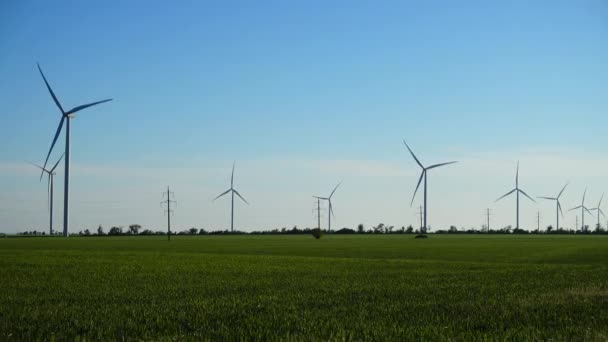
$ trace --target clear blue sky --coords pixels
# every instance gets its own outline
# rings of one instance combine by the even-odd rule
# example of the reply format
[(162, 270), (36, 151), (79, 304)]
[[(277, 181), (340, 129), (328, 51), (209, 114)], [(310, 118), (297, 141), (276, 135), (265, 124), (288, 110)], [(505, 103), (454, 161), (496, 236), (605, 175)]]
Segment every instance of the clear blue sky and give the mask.
[[(73, 221), (79, 228), (139, 222), (156, 229), (164, 220), (158, 204), (163, 186), (173, 184), (183, 207), (176, 212), (178, 225), (220, 229), (228, 226), (228, 203), (209, 200), (227, 188), (232, 160), (237, 160), (237, 184), (253, 206), (237, 208), (240, 228), (251, 229), (313, 225), (310, 195), (330, 190), (337, 181), (345, 180), (340, 202), (336, 194), (337, 226), (384, 222), (399, 226), (415, 223), (415, 210), (408, 206), (419, 172), (400, 142), (405, 137), (422, 160), (429, 163), (457, 159), (462, 163), (430, 174), (430, 225), (479, 226), (483, 207), (495, 206), (497, 225), (513, 224), (512, 203), (493, 205), (492, 201), (510, 188), (516, 159), (522, 159), (522, 178), (528, 157), (529, 187), (533, 193), (557, 190), (569, 178), (573, 205), (587, 185), (593, 202), (608, 185), (600, 176), (608, 171), (605, 146), (608, 100), (608, 2), (584, 1), (286, 1), (184, 1), (176, 3), (148, 1), (5, 1), (0, 4), (0, 101), (2, 105), (0, 172), (0, 231), (12, 232), (46, 225), (45, 187), (22, 161), (42, 162), (60, 117), (37, 71), (38, 61), (65, 108), (113, 96), (114, 101), (79, 113), (73, 124)], [(596, 166), (593, 171), (573, 162), (575, 157)], [(549, 206), (540, 205), (548, 221), (555, 215)], [(56, 222), (60, 223), (61, 195), (58, 190)]]

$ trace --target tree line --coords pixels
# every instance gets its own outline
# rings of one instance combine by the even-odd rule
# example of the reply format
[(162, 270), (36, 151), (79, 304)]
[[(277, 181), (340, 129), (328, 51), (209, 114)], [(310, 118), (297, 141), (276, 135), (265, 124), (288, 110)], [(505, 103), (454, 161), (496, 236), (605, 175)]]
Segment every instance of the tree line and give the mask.
[[(488, 229), (484, 226), (478, 230), (478, 228), (460, 229), (453, 225), (446, 229), (432, 230), (430, 226), (427, 233), (434, 234), (564, 234), (608, 234), (608, 232), (604, 227), (597, 225), (592, 229), (588, 226), (575, 231), (562, 228), (558, 229), (554, 229), (551, 225), (542, 230), (535, 230), (513, 229), (510, 225), (499, 229)], [(299, 228), (295, 226), (290, 229), (285, 227), (268, 230), (261, 230), (248, 232), (223, 230), (209, 230), (193, 227), (189, 229), (178, 231), (172, 231), (170, 235), (274, 235), (283, 234), (288, 235), (307, 234), (311, 234), (316, 228)], [(114, 226), (106, 231), (101, 224), (97, 229), (92, 231), (88, 229), (81, 230), (77, 233), (69, 234), (75, 236), (128, 236), (139, 235), (144, 236), (163, 235), (167, 235), (166, 230), (156, 230), (144, 229), (140, 224), (133, 224), (125, 228), (121, 226)], [(322, 233), (341, 234), (420, 234), (420, 229), (416, 229), (411, 225), (398, 228), (394, 226), (380, 223), (367, 229), (363, 224), (359, 224), (356, 229), (351, 229), (346, 227), (329, 232), (322, 229)], [(27, 236), (44, 236), (48, 235), (46, 231), (31, 230), (18, 233), (18, 235)], [(61, 235), (61, 232), (56, 231), (54, 235)]]

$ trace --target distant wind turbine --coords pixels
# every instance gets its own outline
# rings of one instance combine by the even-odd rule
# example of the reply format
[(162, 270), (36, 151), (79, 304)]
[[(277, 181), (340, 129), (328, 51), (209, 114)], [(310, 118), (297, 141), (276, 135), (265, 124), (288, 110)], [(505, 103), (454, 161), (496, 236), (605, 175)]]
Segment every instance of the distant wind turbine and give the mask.
[(218, 199), (228, 193), (231, 192), (231, 232), (235, 231), (234, 230), (234, 196), (235, 194), (242, 200), (247, 204), (249, 205), (249, 203), (240, 195), (236, 189), (235, 190), (233, 185), (234, 181), (234, 175), (235, 163), (234, 161), (232, 171), (230, 188), (226, 191), (214, 198), (214, 201)]
[(590, 211), (584, 204), (586, 194), (587, 188), (586, 188), (583, 195), (581, 205), (573, 208), (568, 211), (570, 211), (575, 210), (580, 208), (581, 209), (582, 217), (582, 221), (581, 219), (582, 226), (581, 231), (584, 231), (585, 227), (584, 220), (585, 215), (584, 215), (586, 210), (590, 215), (591, 213)]
[(41, 169), (43, 173), (47, 173), (48, 177), (47, 184), (47, 192), (49, 207), (50, 220), (49, 221), (49, 230), (51, 237), (53, 234), (53, 204), (54, 194), (53, 196), (54, 190), (54, 180), (55, 170), (63, 157), (63, 154), (53, 167), (49, 170), (48, 170), (41, 166), (36, 164), (31, 163), (32, 165)]
[(404, 139), (403, 142), (404, 144), (409, 151), (416, 162), (422, 169), (422, 171), (414, 193), (412, 199), (410, 206), (412, 205), (416, 195), (418, 189), (424, 177), (424, 218), (423, 233), (426, 233), (427, 229), (427, 171), (431, 169), (450, 164), (456, 163), (457, 161), (446, 162), (446, 163), (435, 164), (425, 168), (414, 154), (405, 141)]
[(600, 215), (605, 217), (605, 215), (603, 211), (601, 209), (601, 205), (604, 195), (603, 193), (596, 208), (592, 208), (589, 210), (596, 210), (597, 212), (597, 217), (598, 223), (597, 221), (598, 228), (600, 225)]
[(557, 196), (558, 197), (547, 197), (539, 196), (539, 198), (547, 199), (548, 200), (552, 200), (556, 201), (556, 207), (557, 205), (556, 212), (556, 222), (557, 222), (556, 226), (556, 230), (559, 230), (559, 222), (560, 214), (563, 216), (561, 205), (559, 200), (561, 196), (568, 184), (568, 182), (562, 189)]
[(64, 110), (49, 84), (38, 63), (38, 69), (53, 100), (61, 112), (61, 118), (53, 140), (47, 155), (43, 168), (46, 168), (47, 163), (54, 146), (61, 132), (64, 122), (66, 122), (65, 146), (64, 189), (64, 208), (63, 231), (63, 236), (68, 238), (69, 224), (69, 189), (70, 167), (70, 119), (75, 117), (75, 113), (89, 107), (97, 105), (106, 102), (110, 101), (113, 99), (108, 99), (87, 104), (78, 106), (66, 111)]
[(333, 208), (332, 204), (331, 199), (333, 195), (337, 189), (341, 184), (341, 182), (335, 186), (335, 187), (328, 197), (326, 197), (312, 196), (320, 200), (324, 200), (328, 201), (329, 210), (328, 221), (328, 232), (332, 231), (331, 230), (331, 216), (335, 216), (333, 212)]
[(512, 190), (507, 193), (496, 200), (495, 202), (497, 202), (501, 199), (509, 195), (514, 192), (516, 193), (516, 229), (519, 229), (519, 193), (521, 193), (531, 200), (531, 201), (536, 202), (536, 201), (529, 196), (524, 191), (519, 188), (518, 179), (519, 161), (517, 162), (516, 177), (516, 185), (515, 189)]

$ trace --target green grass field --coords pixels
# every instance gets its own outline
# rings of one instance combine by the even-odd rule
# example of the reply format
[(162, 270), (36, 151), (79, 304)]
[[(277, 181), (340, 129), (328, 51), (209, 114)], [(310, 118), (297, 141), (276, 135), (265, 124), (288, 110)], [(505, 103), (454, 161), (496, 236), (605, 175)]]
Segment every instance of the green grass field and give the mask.
[(92, 340), (244, 340), (497, 340), (608, 340), (608, 236), (435, 236), (419, 241), (408, 235), (379, 235), (347, 236), (329, 235), (318, 241), (309, 236), (178, 236), (168, 242), (163, 237), (41, 238), (0, 238), (0, 340), (72, 340), (76, 338)]

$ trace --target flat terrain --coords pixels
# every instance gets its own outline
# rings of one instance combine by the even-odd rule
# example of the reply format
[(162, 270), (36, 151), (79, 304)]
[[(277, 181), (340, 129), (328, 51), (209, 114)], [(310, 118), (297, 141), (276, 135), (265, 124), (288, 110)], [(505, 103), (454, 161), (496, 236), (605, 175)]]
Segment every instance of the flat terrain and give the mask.
[(480, 340), (484, 339), (547, 340), (608, 340), (608, 236), (433, 236), (425, 240), (416, 240), (410, 235), (332, 235), (317, 241), (310, 236), (176, 236), (169, 243), (162, 237), (36, 238), (0, 238), (0, 340), (54, 339), (61, 340), (80, 338), (92, 340), (233, 340), (237, 339), (350, 340)]

